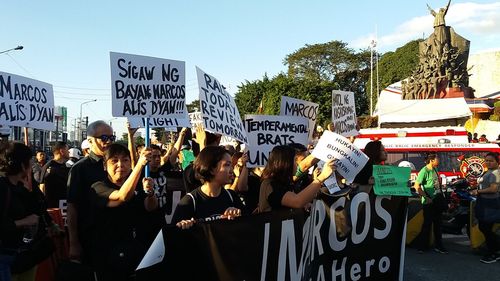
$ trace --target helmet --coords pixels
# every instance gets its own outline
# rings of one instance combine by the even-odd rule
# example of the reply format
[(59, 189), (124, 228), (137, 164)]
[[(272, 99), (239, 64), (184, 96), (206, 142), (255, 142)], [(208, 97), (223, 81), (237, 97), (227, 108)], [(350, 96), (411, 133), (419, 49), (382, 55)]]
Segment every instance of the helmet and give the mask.
[(82, 156), (80, 150), (76, 148), (72, 148), (68, 150), (69, 152), (69, 157), (74, 158), (80, 159)]

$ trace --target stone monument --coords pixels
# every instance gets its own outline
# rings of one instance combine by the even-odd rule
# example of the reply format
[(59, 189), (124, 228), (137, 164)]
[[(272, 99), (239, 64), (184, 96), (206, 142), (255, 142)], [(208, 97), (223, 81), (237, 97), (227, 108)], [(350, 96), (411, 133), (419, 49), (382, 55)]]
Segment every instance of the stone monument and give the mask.
[(474, 98), (473, 90), (469, 85), (469, 76), (467, 66), (467, 62), (469, 54), (470, 41), (464, 38), (455, 32), (452, 27), (446, 26), (445, 19), (451, 0), (449, 0), (445, 8), (440, 8), (437, 12), (427, 5), (430, 12), (434, 17), (434, 32), (425, 40), (419, 44), (419, 64), (408, 79), (402, 82), (402, 99), (424, 99), (457, 97)]

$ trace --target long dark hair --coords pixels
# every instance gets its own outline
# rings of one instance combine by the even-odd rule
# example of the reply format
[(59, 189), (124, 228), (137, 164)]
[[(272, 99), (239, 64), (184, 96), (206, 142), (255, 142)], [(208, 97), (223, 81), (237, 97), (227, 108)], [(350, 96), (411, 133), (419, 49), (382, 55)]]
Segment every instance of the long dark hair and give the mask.
[(293, 169), (295, 161), (295, 149), (287, 145), (281, 145), (273, 148), (271, 152), (266, 166), (264, 170), (262, 175), (262, 179), (269, 179), (280, 184), (288, 185), (292, 182), (293, 178)]
[(29, 167), (31, 158), (32, 158), (32, 153), (29, 147), (21, 143), (15, 142), (9, 142), (0, 147), (0, 171), (4, 172), (6, 176), (16, 175), (23, 171), (23, 168)]

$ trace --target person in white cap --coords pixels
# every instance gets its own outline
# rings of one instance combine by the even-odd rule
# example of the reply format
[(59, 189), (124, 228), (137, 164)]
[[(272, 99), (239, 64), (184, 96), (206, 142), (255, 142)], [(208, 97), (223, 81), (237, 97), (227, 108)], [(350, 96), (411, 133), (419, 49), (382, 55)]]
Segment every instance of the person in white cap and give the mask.
[(69, 157), (70, 159), (66, 162), (66, 166), (70, 168), (82, 157), (80, 150), (77, 148), (73, 148), (69, 149)]
[(85, 156), (89, 155), (90, 151), (90, 144), (88, 140), (89, 139), (84, 139), (86, 140), (83, 140), (81, 145), (81, 149), (83, 153), (83, 157), (87, 157)]

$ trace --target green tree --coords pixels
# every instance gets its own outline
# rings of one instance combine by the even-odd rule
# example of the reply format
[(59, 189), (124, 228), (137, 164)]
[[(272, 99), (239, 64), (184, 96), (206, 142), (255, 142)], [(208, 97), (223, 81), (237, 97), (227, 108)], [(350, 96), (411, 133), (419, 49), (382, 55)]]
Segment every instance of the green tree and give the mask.
[(263, 114), (272, 115), (279, 115), (280, 109), (281, 97), (286, 96), (306, 100), (320, 104), (317, 120), (317, 124), (324, 125), (331, 119), (331, 91), (339, 87), (334, 82), (319, 82), (306, 79), (293, 79), (282, 73), (270, 79), (265, 75), (262, 80), (258, 80), (251, 82), (247, 81), (246, 83), (239, 86), (235, 98), (235, 102), (243, 118), (244, 114), (255, 114), (261, 101), (263, 102)]
[(366, 93), (366, 81), (368, 81), (370, 72), (370, 51), (365, 49), (357, 52), (347, 47), (347, 43), (340, 41), (331, 41), (331, 42), (320, 44), (308, 45), (285, 57), (284, 64), (288, 66), (288, 76), (294, 79), (298, 79), (304, 81), (313, 81), (319, 83), (332, 83), (337, 86), (337, 90), (351, 91), (355, 93), (356, 106), (356, 110), (359, 115), (365, 114), (368, 109), (368, 105)]
[(188, 112), (195, 112), (197, 109), (199, 112), (200, 108), (200, 101), (201, 100), (197, 99), (191, 102), (192, 103), (186, 104), (186, 105)]
[(152, 129), (154, 132), (154, 136), (155, 136), (157, 140), (161, 140), (165, 132), (165, 129), (163, 128), (154, 128)]
[[(379, 73), (379, 91), (394, 83), (405, 79), (410, 76), (413, 70), (418, 66), (419, 60), (418, 54), (419, 52), (419, 43), (423, 41), (421, 38), (417, 40), (414, 40), (407, 43), (393, 52), (387, 52), (381, 56), (378, 63)], [(374, 104), (376, 104), (379, 93), (375, 93), (376, 82), (375, 65), (374, 66), (374, 78), (373, 82), (374, 92)], [(367, 93), (370, 93), (370, 81), (368, 80), (366, 89)]]

